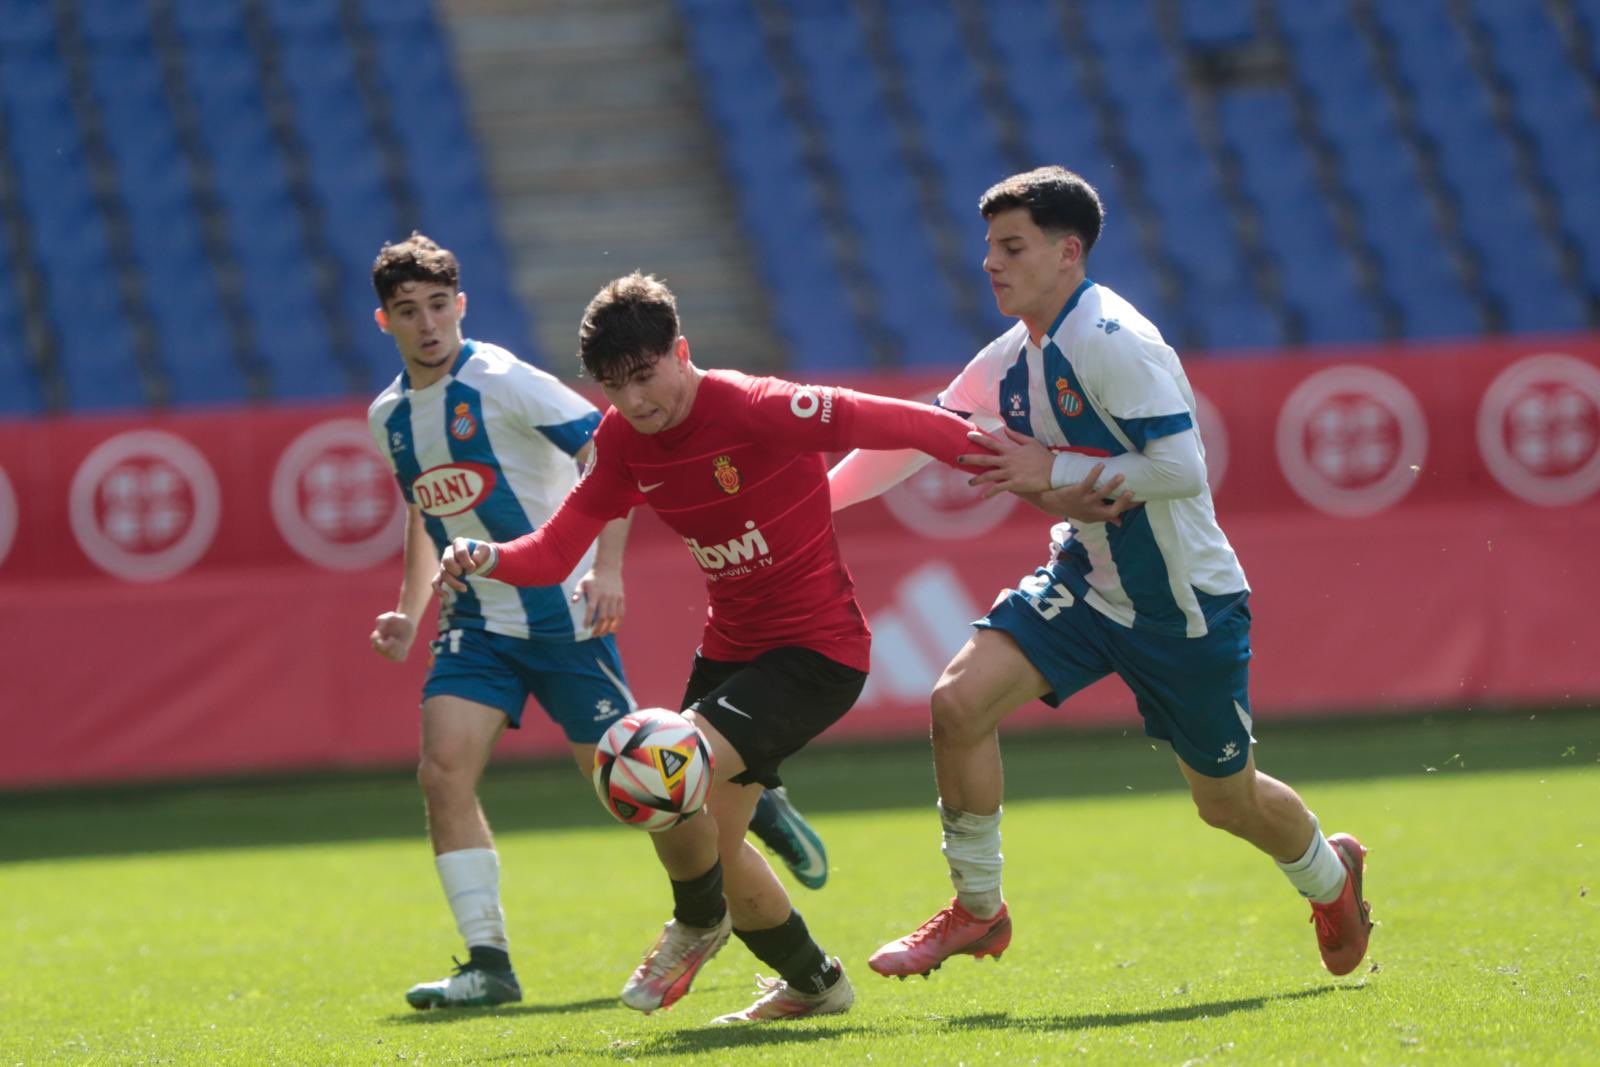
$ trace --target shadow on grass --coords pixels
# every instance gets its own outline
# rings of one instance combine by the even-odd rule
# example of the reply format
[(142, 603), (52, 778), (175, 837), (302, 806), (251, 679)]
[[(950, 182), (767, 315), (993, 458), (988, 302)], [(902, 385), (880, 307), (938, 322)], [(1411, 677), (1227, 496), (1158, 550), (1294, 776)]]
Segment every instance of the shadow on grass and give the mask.
[[(638, 1046), (615, 1050), (618, 1059), (632, 1059), (642, 1056), (696, 1055), (731, 1050), (743, 1050), (784, 1045), (816, 1044), (858, 1034), (877, 1033), (873, 1028), (857, 1026), (808, 1026), (790, 1021), (763, 1025), (713, 1025), (664, 1033), (641, 1041)], [(825, 1050), (818, 1051), (825, 1056)]]
[(617, 997), (603, 997), (553, 1004), (503, 1004), (488, 1008), (410, 1010), (405, 1013), (393, 1013), (383, 1020), (389, 1025), (407, 1026), (452, 1024), (496, 1017), (577, 1013), (615, 1007), (618, 1003)]
[(1145, 1011), (1092, 1013), (1057, 1016), (1049, 1015), (1015, 1015), (1005, 1012), (989, 1012), (946, 1018), (945, 1023), (951, 1029), (973, 1030), (994, 1029), (1056, 1030), (1073, 1031), (1157, 1023), (1183, 1022), (1263, 1009), (1273, 1003), (1299, 1000), (1356, 990), (1361, 987), (1329, 985), (1283, 993), (1193, 1004)]
[[(412, 773), (389, 771), (0, 794), (0, 863), (33, 859), (412, 838), (422, 848), (425, 836), (421, 799)], [(1274, 722), (1264, 713), (1256, 721), (1261, 769), (1295, 785), (1311, 782), (1586, 766), (1593, 769), (1600, 758), (1600, 715), (1589, 709), (1438, 713), (1422, 715)], [(1005, 734), (1007, 800), (1179, 791), (1183, 785), (1169, 748), (1144, 738), (1136, 721), (1124, 729)], [(805, 811), (817, 813), (895, 809), (932, 810), (934, 789), (926, 740), (822, 746), (802, 752), (783, 767), (793, 798)], [(591, 828), (611, 825), (570, 761), (494, 766), (479, 791), (497, 832)]]

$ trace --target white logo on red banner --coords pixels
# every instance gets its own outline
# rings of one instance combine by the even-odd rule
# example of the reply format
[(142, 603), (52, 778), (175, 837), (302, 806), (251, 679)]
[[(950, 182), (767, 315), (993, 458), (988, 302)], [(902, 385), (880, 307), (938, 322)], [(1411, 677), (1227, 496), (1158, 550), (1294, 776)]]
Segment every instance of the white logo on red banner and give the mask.
[(123, 433), (101, 443), (85, 459), (73, 477), (69, 505), (71, 525), (80, 547), (95, 564), (114, 576), (135, 581), (157, 581), (179, 574), (200, 559), (211, 545), (221, 516), (221, 496), (216, 476), (203, 454), (186, 440), (164, 431), (141, 430)]
[(1276, 443), (1280, 465), (1291, 487), (1303, 500), (1326, 513), (1348, 517), (1369, 516), (1391, 507), (1405, 497), (1415, 483), (1427, 454), (1428, 434), (1425, 415), (1409, 388), (1393, 376), (1367, 366), (1339, 366), (1320, 371), (1301, 383), (1286, 400), (1277, 422)]
[(924, 703), (946, 663), (960, 650), (972, 633), (968, 620), (983, 614), (964, 585), (958, 572), (946, 562), (931, 562), (906, 575), (895, 585), (891, 602), (869, 613), (873, 637), (870, 678), (858, 701), (858, 706), (870, 706), (877, 702)]
[(274, 473), (271, 492), (273, 518), (286, 542), (302, 557), (316, 564), (338, 570), (364, 569), (389, 559), (402, 546), (406, 507), (387, 465), (375, 450), (366, 423), (355, 419), (334, 419), (313, 426), (301, 433), (285, 450)]
[(1478, 411), (1477, 434), (1480, 450), (1490, 472), (1505, 489), (1525, 501), (1544, 506), (1559, 506), (1580, 502), (1600, 490), (1600, 369), (1573, 356), (1545, 353), (1524, 358), (1501, 372), (1488, 387)]
[(970, 474), (948, 467), (941, 463), (930, 463), (882, 495), (883, 502), (893, 516), (912, 532), (931, 539), (959, 540), (977, 537), (993, 529), (1006, 519), (1016, 504), (1016, 496), (1003, 492), (988, 500), (982, 500), (977, 489), (966, 484)]
[(1229, 458), (1229, 439), (1225, 422), (1221, 410), (1204, 395), (1196, 391), (1196, 423), (1204, 448), (1208, 485), (1213, 495), (1218, 491), (1226, 474)]
[(0, 563), (4, 562), (12, 546), (18, 525), (18, 507), (17, 500), (9, 479), (4, 469), (0, 467)]

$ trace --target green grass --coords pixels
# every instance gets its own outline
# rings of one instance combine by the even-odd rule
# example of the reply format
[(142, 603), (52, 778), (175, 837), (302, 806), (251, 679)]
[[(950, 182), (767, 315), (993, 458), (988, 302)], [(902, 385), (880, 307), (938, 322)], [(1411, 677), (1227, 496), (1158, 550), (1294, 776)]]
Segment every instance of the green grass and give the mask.
[(410, 982), (440, 976), (458, 945), (423, 841), (414, 784), (397, 775), (0, 797), (0, 1067), (12, 1063), (796, 1063), (1578, 1063), (1600, 1054), (1600, 716), (1523, 714), (1268, 728), (1260, 763), (1295, 784), (1330, 829), (1355, 830), (1371, 849), (1368, 887), (1380, 925), (1367, 964), (1344, 980), (1321, 971), (1305, 906), (1264, 858), (1196, 821), (1167, 754), (1130, 735), (1015, 737), (1008, 740), (1007, 891), (1018, 934), (1003, 962), (955, 959), (929, 981), (887, 982), (866, 970), (866, 955), (923, 918), (948, 897), (924, 745), (804, 754), (789, 774), (793, 793), (828, 840), (835, 870), (826, 890), (794, 896), (824, 946), (842, 956), (858, 988), (857, 1009), (843, 1017), (755, 1028), (709, 1028), (707, 1019), (748, 1003), (757, 962), (733, 941), (676, 1009), (645, 1018), (620, 1007), (614, 995), (667, 914), (669, 894), (642, 835), (609, 824), (569, 766), (498, 769), (484, 789), (506, 868), (505, 899), (525, 1003), (493, 1012), (413, 1014), (399, 996)]

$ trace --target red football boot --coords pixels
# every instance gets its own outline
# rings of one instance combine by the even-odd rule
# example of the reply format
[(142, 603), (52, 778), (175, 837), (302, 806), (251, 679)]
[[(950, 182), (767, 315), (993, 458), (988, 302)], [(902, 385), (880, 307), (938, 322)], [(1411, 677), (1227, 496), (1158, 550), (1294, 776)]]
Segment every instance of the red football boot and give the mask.
[(1347, 975), (1358, 966), (1366, 953), (1371, 929), (1370, 906), (1363, 898), (1364, 857), (1367, 851), (1352, 835), (1340, 833), (1328, 837), (1328, 844), (1336, 851), (1347, 870), (1347, 877), (1338, 898), (1328, 904), (1312, 903), (1312, 921), (1315, 925), (1320, 952), (1326, 968), (1334, 975)]
[(975, 917), (955, 900), (908, 935), (881, 947), (868, 961), (870, 967), (879, 974), (903, 978), (918, 973), (925, 977), (952, 955), (967, 954), (979, 958), (989, 955), (999, 959), (1011, 942), (1012, 926), (1005, 904), (994, 917), (983, 919)]

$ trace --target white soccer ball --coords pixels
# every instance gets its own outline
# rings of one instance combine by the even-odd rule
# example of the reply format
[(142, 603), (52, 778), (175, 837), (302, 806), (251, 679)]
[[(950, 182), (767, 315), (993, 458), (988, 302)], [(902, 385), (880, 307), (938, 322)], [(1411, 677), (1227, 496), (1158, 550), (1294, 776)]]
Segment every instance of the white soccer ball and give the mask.
[(655, 833), (670, 828), (702, 809), (713, 780), (714, 756), (703, 734), (685, 717), (667, 709), (639, 709), (614, 722), (597, 744), (593, 770), (593, 784), (604, 808), (621, 822)]

